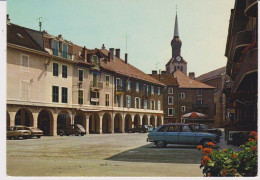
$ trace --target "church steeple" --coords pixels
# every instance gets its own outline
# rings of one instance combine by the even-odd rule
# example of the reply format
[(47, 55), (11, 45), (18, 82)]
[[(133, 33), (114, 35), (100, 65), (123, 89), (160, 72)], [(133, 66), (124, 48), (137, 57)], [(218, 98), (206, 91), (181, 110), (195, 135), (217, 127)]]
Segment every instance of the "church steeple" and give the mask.
[(171, 42), (172, 52), (172, 58), (174, 58), (178, 56), (180, 56), (181, 52), (181, 47), (182, 43), (179, 37), (178, 19), (177, 14), (177, 6), (176, 8), (176, 12), (175, 23), (174, 32), (174, 36)]

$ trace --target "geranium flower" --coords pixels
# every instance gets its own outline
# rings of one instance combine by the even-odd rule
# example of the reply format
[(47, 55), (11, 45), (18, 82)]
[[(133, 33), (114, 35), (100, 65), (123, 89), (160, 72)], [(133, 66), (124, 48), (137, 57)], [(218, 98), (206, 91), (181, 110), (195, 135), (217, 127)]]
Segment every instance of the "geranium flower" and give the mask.
[(204, 148), (202, 152), (203, 156), (204, 155), (212, 154), (212, 149), (210, 148)]
[(254, 147), (251, 147), (251, 151), (255, 151), (256, 150), (256, 146), (252, 146)]
[(210, 160), (211, 159), (207, 156), (204, 156), (201, 161), (201, 165), (206, 166), (206, 165)]
[(235, 174), (236, 173), (236, 169), (234, 168), (232, 168), (232, 170)]
[(222, 176), (226, 176), (226, 169), (223, 169), (222, 172)]
[(202, 145), (198, 145), (197, 148), (199, 151), (204, 148), (203, 147)]
[(236, 155), (231, 156), (235, 159), (239, 156)]
[(223, 149), (223, 152), (226, 152), (226, 149)]
[(214, 145), (214, 143), (213, 142), (210, 142), (209, 141), (208, 146), (213, 147)]

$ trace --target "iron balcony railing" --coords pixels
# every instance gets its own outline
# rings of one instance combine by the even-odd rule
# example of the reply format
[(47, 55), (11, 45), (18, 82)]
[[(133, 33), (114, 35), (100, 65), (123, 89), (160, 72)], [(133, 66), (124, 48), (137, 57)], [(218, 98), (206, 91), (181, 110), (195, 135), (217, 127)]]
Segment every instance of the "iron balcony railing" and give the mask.
[(73, 59), (73, 55), (69, 53), (66, 51), (60, 51), (57, 49), (53, 48), (52, 51), (53, 49), (53, 55), (58, 56), (63, 58), (72, 60)]

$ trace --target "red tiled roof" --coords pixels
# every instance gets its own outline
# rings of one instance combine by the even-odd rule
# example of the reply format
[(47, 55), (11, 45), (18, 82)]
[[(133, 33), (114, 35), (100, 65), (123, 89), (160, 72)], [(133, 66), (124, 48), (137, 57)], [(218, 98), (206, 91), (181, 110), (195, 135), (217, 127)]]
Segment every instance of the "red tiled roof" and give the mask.
[(213, 89), (216, 87), (210, 86), (208, 85), (192, 79), (187, 76), (184, 74), (179, 70), (178, 70), (174, 72), (174, 76), (176, 77), (179, 84), (180, 85), (179, 88), (202, 88)]
[[(31, 37), (25, 29), (25, 28), (11, 23), (7, 25), (7, 43), (9, 43), (21, 46), (32, 49), (40, 51), (47, 52), (37, 44)], [(37, 33), (43, 33), (41, 32), (37, 31), (39, 32)], [(36, 30), (35, 32), (37, 32)]]
[(174, 75), (170, 74), (159, 74), (161, 75), (157, 74), (149, 74), (149, 75), (157, 80), (161, 81), (162, 82), (168, 86), (179, 86), (179, 85), (176, 78), (175, 79)]
[(218, 69), (211, 71), (207, 73), (203, 74), (195, 79), (198, 81), (202, 81), (214, 78), (221, 75), (222, 73), (223, 75), (226, 71), (226, 66), (222, 67)]
[[(151, 83), (160, 85), (164, 86), (166, 85), (146, 74), (140, 70), (128, 63), (126, 64), (124, 60), (121, 59), (114, 56), (114, 60), (107, 61), (106, 63), (102, 61), (100, 61), (100, 66), (104, 69), (114, 72), (118, 74), (130, 77), (141, 80), (146, 81)], [(106, 56), (108, 56), (108, 50), (104, 49), (100, 49), (101, 52)]]

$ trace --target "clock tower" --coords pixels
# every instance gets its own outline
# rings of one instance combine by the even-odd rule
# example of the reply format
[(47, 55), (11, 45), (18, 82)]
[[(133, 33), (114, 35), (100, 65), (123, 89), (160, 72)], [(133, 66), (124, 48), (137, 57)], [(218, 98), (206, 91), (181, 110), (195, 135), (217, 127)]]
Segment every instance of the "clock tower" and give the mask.
[(179, 70), (185, 74), (186, 76), (187, 74), (187, 63), (183, 58), (181, 55), (181, 51), (182, 41), (180, 40), (179, 33), (178, 22), (177, 11), (176, 13), (175, 22), (174, 31), (173, 40), (172, 38), (171, 44), (172, 52), (172, 56), (168, 63), (166, 65), (166, 72), (169, 73), (173, 73), (178, 70)]

